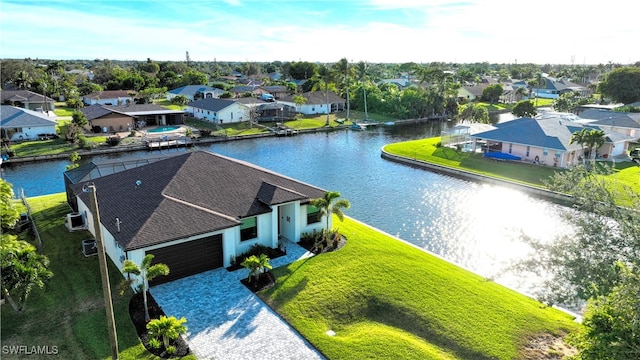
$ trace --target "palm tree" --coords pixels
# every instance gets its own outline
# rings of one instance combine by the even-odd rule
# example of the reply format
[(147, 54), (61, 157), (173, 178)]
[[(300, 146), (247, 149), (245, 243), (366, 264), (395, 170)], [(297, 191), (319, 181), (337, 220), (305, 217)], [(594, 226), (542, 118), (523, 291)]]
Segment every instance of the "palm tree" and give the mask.
[(365, 121), (368, 120), (367, 102), (366, 89), (366, 81), (368, 78), (367, 70), (368, 72), (368, 66), (366, 62), (360, 61), (356, 66), (355, 71), (357, 75), (358, 78), (362, 84), (364, 100)]
[(322, 198), (318, 198), (310, 200), (310, 205), (316, 207), (319, 211), (320, 217), (325, 216), (326, 220), (326, 229), (328, 235), (330, 218), (331, 214), (335, 215), (343, 222), (344, 216), (343, 209), (348, 209), (350, 206), (350, 202), (345, 199), (338, 199), (342, 195), (338, 192), (328, 192), (327, 190)]
[(311, 90), (318, 90), (323, 88), (326, 101), (327, 113), (326, 126), (329, 126), (330, 122), (330, 115), (331, 111), (328, 98), (328, 90), (329, 86), (333, 79), (333, 75), (329, 69), (325, 66), (321, 66), (318, 71), (316, 75), (316, 83)]
[(522, 100), (524, 96), (525, 96), (527, 91), (526, 90), (524, 87), (519, 87), (515, 90), (516, 100), (518, 101)]
[[(162, 263), (151, 265), (154, 255), (152, 254), (147, 254), (143, 259), (140, 266), (131, 260), (128, 259), (123, 262), (123, 273), (129, 276), (121, 283), (120, 294), (122, 295), (127, 288), (132, 286), (135, 282), (140, 281), (141, 289), (143, 296), (145, 312), (145, 320), (149, 322), (150, 318), (148, 309), (147, 296), (147, 283), (156, 277), (162, 275), (169, 275), (169, 269), (167, 265)], [(135, 275), (134, 279), (129, 275)]]
[(346, 86), (346, 97), (347, 105), (346, 116), (346, 120), (349, 120), (350, 116), (350, 99), (349, 82), (352, 75), (352, 68), (349, 67), (349, 63), (346, 58), (342, 58), (339, 62), (334, 65), (336, 71), (343, 77), (342, 81)]
[[(589, 154), (592, 161), (595, 161), (595, 150), (604, 144), (605, 140), (605, 131), (597, 129), (582, 128), (581, 130), (573, 133), (570, 139), (570, 144), (577, 143), (587, 147), (589, 150)], [(587, 161), (583, 156), (583, 164)]]
[(269, 262), (269, 257), (264, 253), (259, 256), (253, 255), (246, 258), (241, 264), (242, 266), (250, 270), (247, 280), (248, 279), (249, 283), (252, 279), (258, 280), (260, 275), (260, 274), (264, 273), (265, 269), (273, 269)]
[(185, 334), (188, 328), (183, 325), (187, 321), (183, 316), (180, 320), (173, 316), (169, 317), (164, 316), (160, 316), (160, 318), (149, 321), (147, 328), (150, 336), (157, 339), (160, 337), (166, 350), (169, 346), (169, 342), (178, 338), (181, 334)]

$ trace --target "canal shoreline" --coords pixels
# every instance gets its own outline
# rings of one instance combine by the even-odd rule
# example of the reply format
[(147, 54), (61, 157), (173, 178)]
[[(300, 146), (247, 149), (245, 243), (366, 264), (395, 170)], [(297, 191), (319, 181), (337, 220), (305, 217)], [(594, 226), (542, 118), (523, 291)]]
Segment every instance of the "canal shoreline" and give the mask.
[(569, 195), (515, 182), (503, 179), (499, 179), (459, 169), (449, 167), (424, 161), (396, 155), (385, 151), (383, 146), (381, 149), (381, 158), (413, 167), (419, 168), (454, 177), (479, 183), (486, 183), (503, 186), (525, 192), (532, 196), (545, 199), (564, 206), (571, 206), (573, 203), (573, 198)]

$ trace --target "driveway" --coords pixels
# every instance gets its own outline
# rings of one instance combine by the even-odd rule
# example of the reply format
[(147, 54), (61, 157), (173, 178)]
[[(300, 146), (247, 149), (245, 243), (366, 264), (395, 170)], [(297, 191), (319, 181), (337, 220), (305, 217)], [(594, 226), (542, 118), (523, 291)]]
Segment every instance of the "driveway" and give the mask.
[[(187, 318), (187, 338), (191, 351), (200, 359), (248, 359), (253, 358), (278, 360), (283, 359), (325, 359), (321, 354), (253, 293), (240, 283), (240, 279), (245, 278), (249, 271), (245, 269), (229, 272), (224, 267), (152, 287), (150, 291), (167, 316), (183, 317)], [(287, 242), (287, 255), (274, 259), (270, 262), (274, 268), (288, 264), (296, 260), (313, 255), (295, 243)]]

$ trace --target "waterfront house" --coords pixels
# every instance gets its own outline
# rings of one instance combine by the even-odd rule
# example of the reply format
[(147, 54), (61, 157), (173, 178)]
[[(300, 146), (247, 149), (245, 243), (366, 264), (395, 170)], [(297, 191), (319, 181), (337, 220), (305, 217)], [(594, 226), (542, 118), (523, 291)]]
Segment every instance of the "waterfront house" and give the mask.
[(228, 99), (223, 99), (208, 98), (204, 99), (200, 99), (187, 104), (187, 112), (192, 116), (201, 120), (207, 121), (220, 124), (227, 123), (232, 123), (244, 121), (248, 121), (250, 119), (251, 111), (250, 107), (240, 102)]
[[(120, 270), (125, 259), (140, 263), (146, 254), (154, 254), (154, 262), (167, 264), (170, 269), (169, 276), (158, 277), (153, 284), (169, 281), (217, 268), (230, 266), (235, 257), (247, 252), (255, 244), (277, 249), (280, 238), (298, 242), (303, 233), (322, 230), (326, 222), (317, 209), (309, 205), (310, 200), (324, 196), (324, 190), (243, 161), (204, 151), (194, 151), (90, 180), (96, 188), (104, 246), (109, 257)], [(78, 211), (90, 231), (95, 234), (90, 194), (83, 191), (88, 182), (71, 184), (71, 195), (76, 198)]]
[(494, 129), (478, 133), (470, 136), (475, 144), (482, 143), (484, 152), (502, 153), (517, 157), (523, 161), (552, 166), (566, 168), (580, 163), (584, 157), (588, 155), (588, 149), (582, 144), (570, 143), (572, 134), (586, 127), (606, 131), (605, 143), (596, 150), (596, 156), (602, 160), (627, 153), (628, 143), (632, 138), (603, 127), (593, 126), (575, 121), (564, 119), (557, 117), (535, 118), (521, 118), (496, 124)]
[(551, 99), (557, 99), (560, 95), (571, 92), (575, 92), (582, 97), (587, 97), (591, 95), (592, 91), (586, 87), (572, 82), (563, 78), (544, 77), (544, 86), (538, 87), (533, 84), (533, 92), (537, 97)]
[(12, 141), (17, 141), (38, 140), (39, 138), (52, 136), (56, 134), (56, 128), (57, 122), (46, 115), (40, 112), (8, 105), (1, 105), (1, 116), (0, 127), (2, 131), (2, 139), (9, 139)]
[(95, 104), (78, 110), (86, 116), (89, 123), (88, 128), (91, 129), (99, 127), (102, 132), (113, 132), (130, 131), (133, 129), (140, 129), (149, 126), (154, 126), (175, 125), (184, 123), (184, 112), (180, 110), (172, 110), (156, 104), (133, 104), (122, 106), (114, 106)]
[(314, 91), (297, 94), (306, 98), (306, 102), (298, 108), (296, 105), (293, 100), (294, 95), (287, 96), (278, 100), (278, 103), (282, 103), (286, 105), (297, 107), (299, 112), (306, 115), (325, 114), (340, 111), (344, 111), (345, 107), (345, 100), (331, 91), (327, 92), (326, 97), (324, 91)]
[(459, 100), (472, 102), (473, 101), (480, 100), (483, 94), (483, 91), (486, 85), (479, 85), (477, 86), (463, 86), (459, 88), (457, 96)]

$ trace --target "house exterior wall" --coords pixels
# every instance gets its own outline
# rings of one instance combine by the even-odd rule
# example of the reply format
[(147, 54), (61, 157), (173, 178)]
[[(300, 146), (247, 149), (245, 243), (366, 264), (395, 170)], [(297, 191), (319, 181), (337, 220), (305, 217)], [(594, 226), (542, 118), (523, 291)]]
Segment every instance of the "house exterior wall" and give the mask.
[[(106, 254), (122, 273), (123, 263), (127, 255), (125, 252), (117, 243), (112, 235), (101, 225), (102, 240), (105, 251)], [(78, 212), (83, 215), (84, 220), (88, 230), (95, 238), (96, 234), (93, 215), (90, 206), (86, 204), (79, 198), (77, 198), (78, 208)]]
[(562, 167), (563, 168), (569, 167), (577, 164), (580, 162), (579, 157), (581, 155), (581, 151), (560, 151), (553, 149), (546, 149), (538, 147), (503, 142), (502, 145), (501, 152), (521, 157), (524, 161), (537, 163), (542, 165)]
[(83, 98), (83, 102), (87, 105), (92, 105), (97, 104), (106, 105), (111, 104), (109, 105), (119, 106), (134, 102), (132, 97), (127, 97), (107, 98), (101, 99), (85, 98), (87, 97)]
[(206, 121), (217, 123), (235, 123), (243, 121), (247, 119), (248, 111), (245, 106), (237, 103), (234, 104), (227, 107), (216, 112), (215, 111), (198, 108), (190, 106), (187, 107), (187, 112), (197, 118)]
[(108, 132), (127, 131), (129, 125), (133, 128), (135, 123), (135, 119), (129, 116), (121, 114), (115, 113), (110, 114), (106, 115), (99, 118), (93, 119), (89, 122), (91, 127), (98, 126), (102, 129), (106, 127)]
[(303, 104), (300, 108), (300, 112), (307, 115), (320, 114), (326, 114), (330, 112), (328, 106), (327, 108), (327, 104)]
[[(324, 215), (319, 222), (313, 223), (307, 223), (307, 205), (303, 206), (300, 206), (299, 217), (301, 223), (301, 227), (300, 234), (309, 233), (313, 232), (314, 230), (319, 231), (325, 228), (326, 221), (326, 217)], [(330, 216), (329, 221), (329, 230), (332, 226), (332, 220)]]
[(3, 129), (14, 134), (10, 137), (12, 141), (17, 141), (38, 140), (38, 134), (55, 134), (56, 132), (55, 125), (51, 125), (49, 126), (35, 126), (29, 127), (9, 128)]

